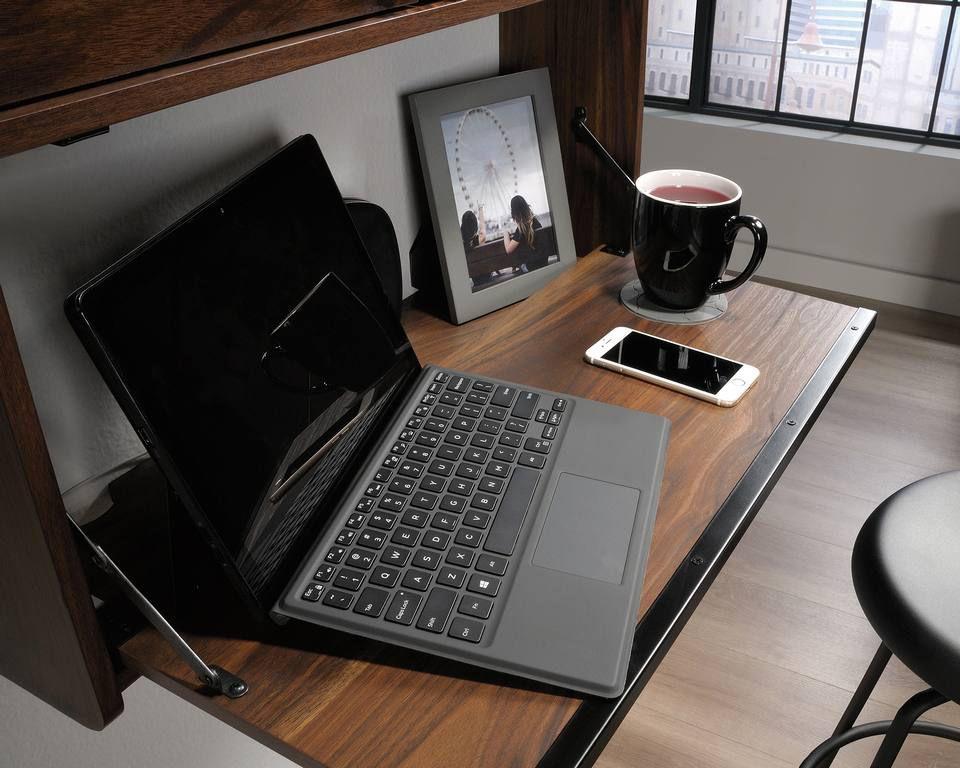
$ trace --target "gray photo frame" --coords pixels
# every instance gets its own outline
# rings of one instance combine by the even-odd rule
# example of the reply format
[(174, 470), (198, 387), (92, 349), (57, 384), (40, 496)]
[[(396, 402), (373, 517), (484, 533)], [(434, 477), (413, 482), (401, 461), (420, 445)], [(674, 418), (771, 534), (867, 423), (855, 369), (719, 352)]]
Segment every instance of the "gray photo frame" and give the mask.
[[(410, 104), (451, 321), (459, 324), (524, 299), (576, 262), (576, 256), (548, 69), (542, 68), (418, 93), (410, 96)], [(497, 156), (506, 158), (504, 167), (512, 173), (505, 183), (491, 160), (494, 173), (485, 176), (495, 177), (496, 192), (486, 194), (497, 201), (498, 214), (493, 223), (504, 222), (500, 230), (510, 240), (517, 237), (516, 256), (509, 255), (503, 242), (495, 254), (497, 238), (485, 243), (477, 237), (473, 246), (465, 245), (461, 229), (462, 215), (475, 207), (460, 169), (461, 153), (467, 151), (456, 142), (456, 168), (452, 168), (442, 121), (459, 120), (457, 138), (463, 140), (467, 113), (474, 117), (473, 131), (483, 131), (488, 124), (496, 145), (498, 134), (507, 150), (496, 148)], [(503, 216), (503, 201), (520, 195), (517, 161), (507, 133), (495, 110), (532, 113), (536, 141), (539, 145), (541, 180), (534, 173), (524, 176), (537, 186), (537, 194), (545, 193), (547, 211), (536, 211), (533, 205), (528, 206), (537, 220), (532, 242), (536, 242), (536, 232), (544, 232), (537, 247), (547, 251), (546, 264), (529, 269), (526, 262), (471, 276), (471, 271), (505, 260), (519, 261), (524, 253), (518, 228), (511, 236), (509, 219)], [(531, 263), (541, 264), (544, 256), (540, 252)], [(527, 158), (532, 157), (533, 147), (527, 145)], [(485, 214), (479, 227), (487, 228)], [(531, 109), (527, 110), (523, 100), (529, 99)], [(550, 216), (546, 226), (541, 222)]]

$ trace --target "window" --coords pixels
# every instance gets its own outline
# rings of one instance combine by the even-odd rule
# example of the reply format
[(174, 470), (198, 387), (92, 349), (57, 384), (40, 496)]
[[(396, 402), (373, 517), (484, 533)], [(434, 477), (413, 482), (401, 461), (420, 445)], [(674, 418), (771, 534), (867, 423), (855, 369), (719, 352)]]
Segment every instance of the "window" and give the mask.
[(665, 0), (658, 6), (652, 3), (650, 14), (676, 20), (658, 28), (656, 39), (648, 42), (652, 54), (647, 60), (663, 58), (663, 50), (673, 48), (675, 64), (670, 64), (670, 90), (666, 89), (666, 74), (658, 71), (658, 82), (648, 76), (646, 95), (650, 103), (724, 115), (829, 128), (889, 137), (960, 145), (960, 0), (754, 0), (748, 5), (739, 0), (706, 0), (698, 6), (696, 0)]

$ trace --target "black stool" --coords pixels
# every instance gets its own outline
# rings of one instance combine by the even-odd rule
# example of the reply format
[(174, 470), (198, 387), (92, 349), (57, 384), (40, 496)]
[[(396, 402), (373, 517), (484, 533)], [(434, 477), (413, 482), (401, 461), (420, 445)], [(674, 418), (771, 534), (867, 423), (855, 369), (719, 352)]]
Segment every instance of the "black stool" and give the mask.
[[(909, 733), (938, 736), (960, 742), (960, 729), (916, 720), (926, 711), (951, 700), (960, 702), (960, 470), (933, 476), (911, 484), (886, 500), (871, 514), (858, 535), (852, 558), (853, 583), (861, 606), (882, 643), (830, 739), (820, 744), (803, 762), (799, 768), (826, 768), (832, 763), (838, 749), (858, 739), (886, 734), (870, 768), (890, 768)], [(893, 720), (854, 726), (855, 722), (893, 653), (931, 687), (907, 700)]]

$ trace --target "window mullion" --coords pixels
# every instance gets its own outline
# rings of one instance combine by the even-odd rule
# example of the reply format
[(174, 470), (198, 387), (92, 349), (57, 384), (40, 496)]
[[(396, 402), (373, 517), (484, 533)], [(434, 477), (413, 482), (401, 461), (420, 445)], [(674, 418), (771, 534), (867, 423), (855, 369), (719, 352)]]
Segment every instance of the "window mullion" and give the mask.
[(690, 104), (693, 109), (699, 111), (708, 100), (708, 96), (710, 65), (710, 58), (712, 54), (712, 35), (714, 15), (716, 10), (716, 0), (698, 0), (695, 21), (690, 88)]
[(849, 118), (851, 124), (855, 123), (855, 116), (864, 60), (873, 0), (867, 0), (867, 4), (863, 24), (861, 41), (854, 87), (851, 102), (851, 108)]
[(780, 109), (782, 94), (788, 39), (790, 19), (792, 11), (792, 0), (787, 0), (783, 28), (778, 73), (777, 92), (774, 107), (774, 113), (780, 113)]
[(951, 7), (950, 14), (946, 30), (942, 56), (932, 105), (930, 118), (927, 130), (927, 135), (930, 136), (934, 130), (935, 118), (939, 103), (940, 93), (945, 73), (948, 55), (950, 51), (952, 36), (952, 32), (956, 14), (957, 6), (955, 2)]

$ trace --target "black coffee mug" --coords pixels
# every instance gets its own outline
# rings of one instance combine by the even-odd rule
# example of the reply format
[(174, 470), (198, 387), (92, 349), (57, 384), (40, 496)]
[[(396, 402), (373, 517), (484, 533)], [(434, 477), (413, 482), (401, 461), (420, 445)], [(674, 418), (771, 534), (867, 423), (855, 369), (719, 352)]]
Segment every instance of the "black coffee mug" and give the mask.
[[(755, 217), (739, 214), (743, 190), (733, 181), (711, 173), (689, 170), (662, 170), (645, 173), (636, 180), (637, 198), (634, 220), (633, 247), (635, 265), (645, 294), (651, 301), (668, 309), (687, 310), (702, 306), (711, 295), (731, 291), (746, 282), (760, 265), (766, 249), (767, 233), (763, 223)], [(754, 238), (753, 253), (747, 266), (735, 279), (723, 280), (738, 229), (749, 228)]]

